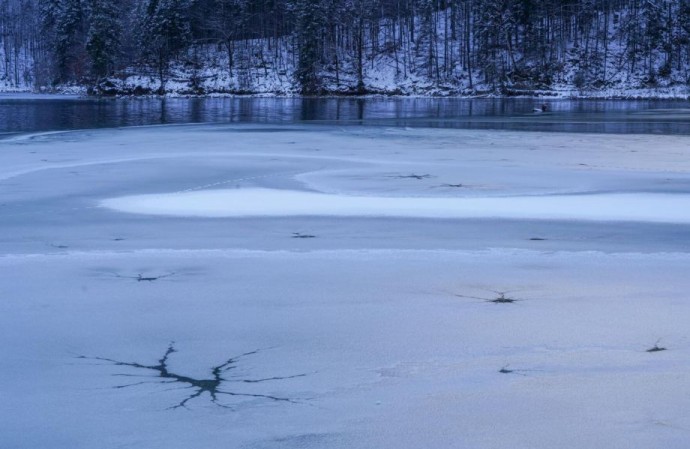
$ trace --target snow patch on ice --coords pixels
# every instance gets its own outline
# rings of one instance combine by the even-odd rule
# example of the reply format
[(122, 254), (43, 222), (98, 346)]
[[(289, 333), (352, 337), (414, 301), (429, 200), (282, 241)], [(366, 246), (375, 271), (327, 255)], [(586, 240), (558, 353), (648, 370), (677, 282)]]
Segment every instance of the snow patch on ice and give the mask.
[(635, 221), (665, 223), (690, 223), (690, 196), (682, 194), (641, 194), (556, 195), (479, 198), (389, 197), (335, 195), (321, 193), (258, 188), (215, 190), (160, 194), (128, 196), (103, 200), (101, 206), (119, 211), (132, 213), (173, 216), (228, 217), (260, 216), (269, 217), (294, 216), (364, 216), (442, 218), (564, 219), (568, 220), (611, 221)]

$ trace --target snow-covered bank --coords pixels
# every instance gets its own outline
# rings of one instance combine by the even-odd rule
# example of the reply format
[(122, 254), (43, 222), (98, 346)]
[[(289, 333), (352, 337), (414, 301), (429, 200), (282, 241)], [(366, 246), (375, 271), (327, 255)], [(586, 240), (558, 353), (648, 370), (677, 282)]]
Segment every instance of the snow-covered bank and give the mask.
[(54, 94), (36, 93), (29, 91), (22, 91), (18, 92), (8, 91), (0, 91), (0, 100), (61, 100), (78, 99), (83, 97), (82, 95), (71, 93)]
[[(449, 85), (441, 89), (432, 83), (421, 83), (407, 80), (389, 85), (373, 85), (362, 93), (351, 90), (326, 89), (319, 97), (362, 97), (439, 98), (536, 98), (545, 99), (644, 100), (662, 99), (671, 100), (690, 100), (690, 86), (679, 84), (655, 87), (643, 87), (631, 85), (625, 85), (602, 88), (579, 89), (567, 84), (547, 89), (512, 89), (506, 90), (486, 88), (472, 89), (459, 85)], [(232, 85), (227, 86), (220, 83), (218, 79), (227, 80), (221, 75), (216, 74), (207, 77), (201, 86), (193, 86), (193, 81), (182, 76), (171, 82), (166, 83), (166, 97), (219, 97), (223, 96), (290, 97), (300, 97), (299, 88), (289, 78), (278, 81), (271, 79), (262, 80), (255, 85), (241, 87)], [(70, 88), (65, 92), (70, 93), (77, 89), (84, 94), (89, 93), (96, 96), (156, 96), (161, 83), (138, 75), (121, 80), (110, 80), (107, 89), (84, 86)]]
[[(363, 98), (382, 97), (407, 98), (528, 98), (556, 100), (563, 99), (620, 100), (690, 100), (690, 86), (679, 84), (654, 87), (644, 87), (632, 85), (624, 85), (601, 88), (587, 88), (579, 89), (571, 85), (565, 84), (546, 89), (513, 89), (507, 90), (484, 88), (470, 89), (465, 86), (447, 86), (441, 90), (435, 85), (406, 80), (398, 84), (373, 85), (362, 94), (351, 90), (326, 89), (322, 94), (308, 97), (336, 98), (341, 97)], [(301, 97), (299, 90), (291, 78), (283, 76), (257, 74), (255, 83), (250, 85), (240, 85), (228, 80), (230, 76), (220, 73), (212, 74), (205, 77), (200, 86), (196, 86), (192, 78), (187, 78), (188, 74), (181, 73), (173, 80), (166, 82), (166, 92), (162, 97), (176, 98), (233, 97), (255, 97), (296, 98)], [(134, 75), (121, 79), (111, 79), (101, 86), (83, 85), (75, 84), (54, 86), (49, 89), (30, 86), (17, 87), (0, 85), (0, 99), (5, 98), (83, 97), (161, 97), (158, 92), (161, 83), (152, 78), (138, 75)]]
[[(0, 364), (3, 406), (0, 423), (1, 448), (104, 449), (143, 447), (154, 449), (380, 448), (577, 449), (584, 447), (685, 449), (690, 443), (686, 398), (690, 391), (689, 279), (690, 227), (687, 222), (690, 164), (689, 138), (678, 136), (561, 134), (426, 129), (308, 126), (221, 125), (156, 127), (43, 134), (0, 141)], [(136, 215), (98, 206), (104, 200), (129, 197), (140, 201)], [(583, 217), (621, 217), (627, 207), (640, 221), (577, 221)], [(435, 219), (457, 205), (481, 205), (471, 214)], [(223, 211), (224, 217), (185, 216), (193, 206), (208, 212), (209, 205)], [(155, 208), (176, 209), (181, 216), (152, 216)], [(319, 216), (294, 216), (299, 208), (329, 212)], [(383, 216), (360, 216), (365, 206)], [(577, 209), (566, 203), (578, 198), (584, 201)], [(577, 214), (558, 217), (558, 207)], [(671, 216), (674, 223), (655, 223)]]

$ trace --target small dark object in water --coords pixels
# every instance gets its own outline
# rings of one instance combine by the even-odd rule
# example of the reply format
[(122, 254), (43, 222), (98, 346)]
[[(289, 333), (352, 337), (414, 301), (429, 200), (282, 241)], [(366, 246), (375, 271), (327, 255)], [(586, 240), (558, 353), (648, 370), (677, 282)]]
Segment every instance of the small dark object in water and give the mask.
[(650, 353), (659, 352), (667, 350), (667, 348), (663, 347), (661, 347), (658, 345), (659, 341), (657, 341), (654, 346), (646, 351), (646, 352)]
[(155, 281), (159, 279), (159, 277), (144, 277), (140, 273), (136, 279), (139, 282), (145, 281), (146, 282), (150, 282)]
[(135, 279), (138, 282), (151, 282), (168, 277), (175, 275), (175, 272), (169, 273), (157, 276), (144, 276), (140, 273), (135, 276), (125, 276), (117, 274), (115, 276), (119, 278)]
[(459, 188), (464, 187), (464, 185), (460, 183), (461, 184), (445, 184), (442, 186), (446, 187)]
[(428, 174), (420, 175), (415, 174), (412, 174), (408, 175), (401, 175), (395, 176), (396, 178), (403, 179), (415, 179), (419, 180), (431, 178), (432, 176)]
[(307, 234), (303, 234), (296, 232), (297, 233), (293, 233), (292, 238), (305, 239), (317, 238), (316, 237), (315, 235)]
[(505, 374), (509, 374), (514, 372), (513, 370), (509, 370), (508, 367), (510, 365), (507, 365), (503, 367), (499, 370), (499, 373)]
[(511, 298), (505, 296), (508, 292), (493, 291), (499, 296), (496, 298), (487, 298), (471, 296), (461, 295), (456, 294), (455, 296), (463, 298), (477, 299), (497, 304), (503, 304), (514, 303), (518, 301), (523, 301), (524, 299)]
[(548, 240), (545, 238), (535, 237), (528, 239), (531, 241), (544, 241)]
[(517, 301), (517, 299), (509, 298), (505, 297), (505, 293), (500, 293), (498, 298), (492, 300), (488, 300), (488, 302), (499, 303), (513, 303)]

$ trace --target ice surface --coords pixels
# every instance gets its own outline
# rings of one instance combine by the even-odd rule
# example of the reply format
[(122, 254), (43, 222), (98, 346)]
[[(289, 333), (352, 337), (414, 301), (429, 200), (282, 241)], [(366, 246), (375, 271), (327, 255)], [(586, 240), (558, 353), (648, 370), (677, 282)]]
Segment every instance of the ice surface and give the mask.
[[(1, 447), (6, 448), (459, 448), (686, 448), (690, 443), (690, 386), (688, 202), (690, 159), (687, 137), (621, 136), (310, 126), (270, 127), (240, 125), (155, 127), (37, 135), (0, 141), (0, 323)], [(136, 213), (116, 211), (99, 205), (124, 198), (142, 200)], [(449, 204), (480, 204), (475, 212), (437, 218)], [(207, 211), (211, 205), (225, 212), (223, 217), (189, 216), (191, 206)], [(179, 215), (154, 215), (153, 207), (178, 211)], [(362, 215), (366, 200), (382, 213)], [(626, 210), (637, 215), (630, 221), (619, 221)], [(310, 214), (295, 216), (296, 207), (306, 207)], [(490, 302), (499, 298), (516, 299), (513, 303)], [(384, 214), (391, 203), (399, 213)]]

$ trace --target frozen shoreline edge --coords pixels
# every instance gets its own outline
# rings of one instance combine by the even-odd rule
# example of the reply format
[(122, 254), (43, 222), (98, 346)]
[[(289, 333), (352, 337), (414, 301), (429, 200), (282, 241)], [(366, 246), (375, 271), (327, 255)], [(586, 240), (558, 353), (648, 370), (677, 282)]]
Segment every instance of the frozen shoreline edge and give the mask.
[(0, 100), (90, 100), (160, 98), (198, 98), (202, 99), (213, 98), (249, 98), (304, 99), (308, 98), (329, 99), (460, 99), (468, 100), (477, 99), (495, 99), (499, 100), (522, 99), (547, 100), (609, 100), (613, 101), (622, 100), (651, 100), (686, 101), (690, 100), (690, 92), (679, 94), (659, 94), (651, 90), (646, 94), (627, 94), (623, 91), (612, 94), (585, 94), (568, 91), (545, 91), (539, 94), (511, 95), (504, 95), (492, 93), (479, 93), (472, 95), (437, 95), (388, 93), (384, 92), (355, 95), (334, 93), (315, 96), (305, 96), (300, 94), (264, 92), (244, 93), (220, 92), (211, 92), (204, 94), (193, 94), (177, 92), (169, 92), (163, 95), (153, 94), (134, 95), (130, 94), (104, 95), (88, 95), (85, 90), (79, 93), (73, 91), (46, 93), (31, 91), (0, 91)]

